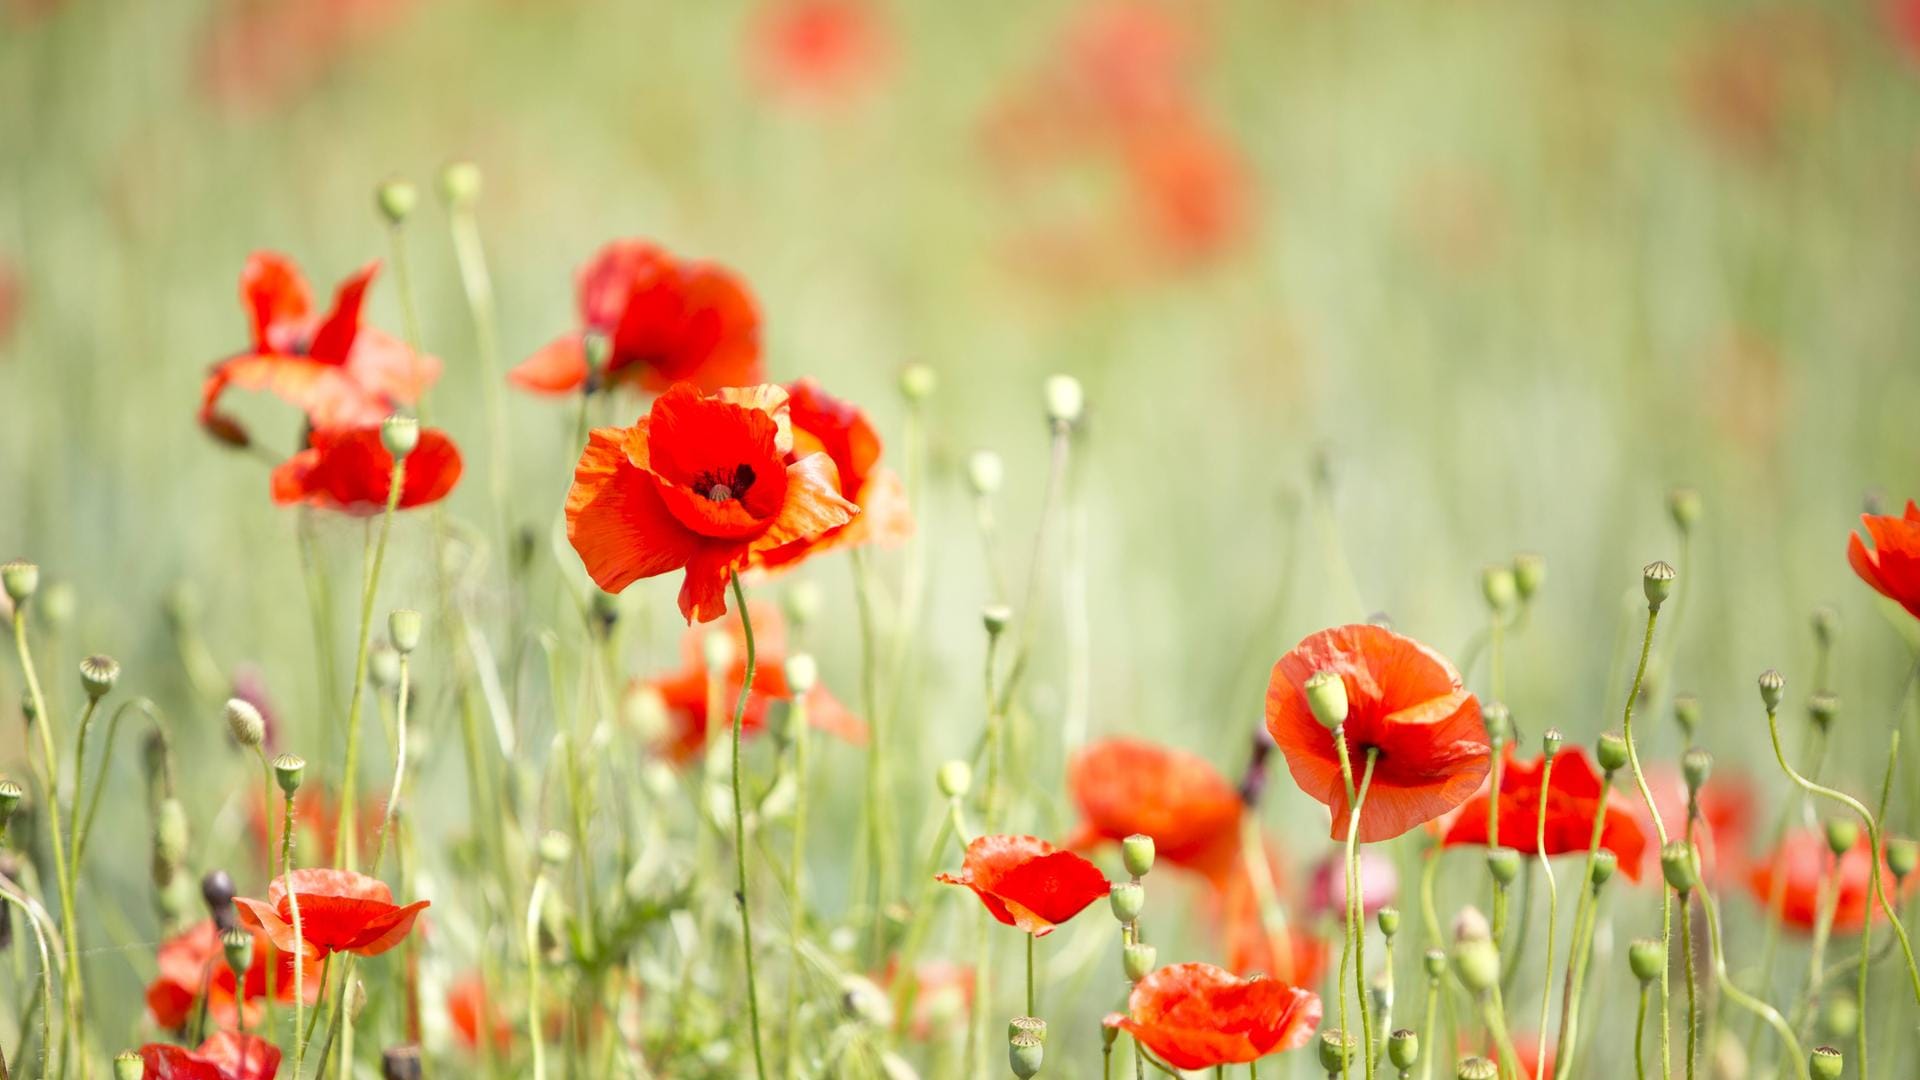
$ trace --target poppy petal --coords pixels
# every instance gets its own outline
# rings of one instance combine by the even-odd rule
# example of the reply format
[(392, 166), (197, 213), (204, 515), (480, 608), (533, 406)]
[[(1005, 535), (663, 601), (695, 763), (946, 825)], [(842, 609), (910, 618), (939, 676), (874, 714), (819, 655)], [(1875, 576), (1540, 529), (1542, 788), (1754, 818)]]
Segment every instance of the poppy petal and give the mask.
[(569, 539), (589, 574), (603, 591), (619, 592), (638, 579), (666, 573), (685, 566), (700, 544), (699, 538), (677, 521), (662, 502), (654, 477), (633, 463), (621, 430), (594, 429), (576, 469), (565, 510)]
[(361, 310), (366, 292), (379, 267), (379, 260), (373, 260), (345, 280), (337, 290), (332, 308), (316, 330), (305, 353), (315, 361), (335, 366), (344, 365), (347, 361), (360, 327)]
[(589, 373), (582, 334), (572, 332), (547, 344), (509, 371), (507, 377), (513, 385), (532, 392), (548, 394), (566, 394), (585, 387)]
[(292, 260), (276, 252), (261, 251), (250, 254), (243, 270), (240, 283), (242, 304), (248, 313), (254, 347), (257, 352), (277, 352), (275, 341), (279, 328), (304, 320), (311, 311), (311, 296), (306, 280)]

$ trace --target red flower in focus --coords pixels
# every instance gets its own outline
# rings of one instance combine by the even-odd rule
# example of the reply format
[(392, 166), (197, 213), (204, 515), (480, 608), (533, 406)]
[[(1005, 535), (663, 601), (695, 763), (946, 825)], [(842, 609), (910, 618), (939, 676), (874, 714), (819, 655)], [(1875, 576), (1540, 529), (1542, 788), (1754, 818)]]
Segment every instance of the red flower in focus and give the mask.
[(1083, 858), (1035, 837), (1022, 835), (984, 835), (969, 842), (960, 874), (941, 873), (936, 877), (939, 882), (970, 887), (995, 919), (1036, 937), (1045, 936), (1093, 902), (1106, 896), (1111, 885), (1097, 867)]
[(379, 880), (351, 871), (324, 869), (298, 869), (291, 874), (292, 890), (298, 901), (301, 926), (299, 937), (294, 934), (286, 874), (271, 880), (266, 901), (238, 896), (235, 901), (242, 926), (264, 934), (281, 950), (311, 956), (343, 951), (365, 956), (377, 956), (396, 946), (411, 930), (419, 912), (431, 904), (424, 900), (403, 906), (394, 905), (389, 887)]
[(241, 279), (241, 297), (252, 327), (251, 350), (216, 364), (204, 383), (199, 421), (216, 439), (245, 446), (250, 438), (238, 421), (217, 409), (219, 400), (229, 385), (251, 390), (266, 390), (301, 409), (316, 427), (376, 425), (399, 405), (414, 403), (439, 376), (440, 362), (431, 356), (417, 355), (399, 340), (361, 323), (361, 307), (379, 263), (369, 263), (340, 286), (330, 311), (315, 312), (306, 280), (289, 258), (270, 252), (256, 252), (249, 258)]
[(845, 525), (757, 554), (755, 564), (770, 570), (784, 569), (811, 555), (837, 547), (857, 545), (871, 540), (886, 543), (899, 542), (912, 532), (913, 523), (906, 494), (896, 474), (878, 465), (882, 450), (879, 437), (858, 407), (825, 393), (811, 377), (786, 385), (794, 444), (785, 459), (789, 466), (811, 453), (825, 453), (837, 469), (839, 494), (857, 507), (860, 513)]
[(147, 1044), (141, 1048), (144, 1080), (272, 1080), (277, 1074), (282, 1054), (272, 1043), (255, 1036), (220, 1031), (209, 1037), (194, 1051), (168, 1044)]
[(604, 335), (610, 351), (596, 387), (633, 383), (652, 393), (685, 381), (708, 393), (762, 382), (758, 305), (735, 273), (715, 264), (680, 260), (655, 244), (631, 239), (607, 244), (577, 273), (576, 286), (583, 329), (559, 337), (513, 369), (507, 378), (519, 388), (556, 395), (590, 388), (585, 336), (588, 332)]
[(725, 593), (731, 574), (748, 567), (756, 556), (847, 524), (860, 510), (838, 494), (838, 474), (829, 455), (815, 452), (788, 463), (794, 445), (786, 390), (766, 385), (703, 395), (691, 385), (680, 383), (654, 401), (650, 413), (628, 428), (595, 428), (578, 464), (566, 507), (569, 537), (589, 573), (602, 590), (618, 593), (635, 580), (684, 569), (678, 605), (688, 621), (710, 621), (727, 612)]
[(1331, 808), (1333, 838), (1345, 840), (1350, 809), (1332, 735), (1313, 715), (1303, 685), (1316, 671), (1327, 670), (1341, 674), (1351, 708), (1344, 726), (1356, 786), (1361, 781), (1367, 749), (1380, 752), (1357, 835), (1362, 842), (1391, 839), (1460, 805), (1473, 795), (1490, 770), (1490, 745), (1475, 696), (1465, 690), (1452, 664), (1423, 644), (1378, 626), (1357, 624), (1321, 631), (1305, 639), (1275, 664), (1267, 695), (1267, 725), (1301, 790)]
[(1909, 499), (1903, 517), (1862, 515), (1862, 523), (1874, 543), (1871, 552), (1857, 533), (1849, 533), (1848, 562), (1860, 578), (1875, 590), (1900, 604), (1909, 613), (1920, 619), (1920, 505)]
[[(257, 1024), (261, 1011), (260, 1001), (267, 996), (269, 964), (276, 964), (274, 991), (276, 1001), (294, 1001), (293, 955), (273, 949), (267, 939), (255, 931), (253, 960), (242, 986), (227, 965), (221, 935), (210, 918), (162, 942), (157, 953), (158, 976), (147, 986), (146, 1000), (150, 1012), (161, 1029), (182, 1030), (197, 1012), (200, 996), (205, 993), (208, 1015), (216, 1027), (236, 1026), (236, 998), (244, 993), (246, 1023)], [(303, 980), (309, 1002), (319, 999), (319, 963), (309, 958)]]
[[(679, 764), (692, 760), (705, 748), (714, 715), (728, 725), (746, 674), (745, 631), (736, 612), (725, 616), (724, 630), (733, 640), (734, 662), (719, 692), (718, 708), (709, 699), (711, 688), (705, 667), (704, 642), (709, 629), (691, 629), (685, 636), (681, 671), (639, 685), (639, 693), (657, 695), (659, 705), (665, 709), (668, 728), (660, 747), (669, 759)], [(750, 605), (756, 648), (754, 681), (742, 722), (743, 736), (764, 730), (773, 701), (791, 701), (794, 696), (786, 678), (784, 628), (777, 608), (757, 603)], [(868, 728), (823, 686), (816, 684), (806, 698), (808, 723), (814, 728), (833, 734), (855, 744), (865, 744)]]
[[(1810, 934), (1817, 924), (1823, 882), (1831, 881), (1836, 873), (1838, 891), (1832, 930), (1840, 934), (1861, 930), (1872, 896), (1870, 847), (1864, 834), (1838, 861), (1837, 869), (1823, 830), (1801, 828), (1789, 830), (1771, 857), (1755, 861), (1746, 878), (1749, 890), (1763, 908), (1770, 903), (1777, 880), (1782, 887), (1781, 923)], [(1894, 878), (1881, 853), (1880, 866), (1883, 887), (1892, 895)], [(1920, 877), (1910, 876), (1894, 898), (1896, 903), (1913, 893)], [(1875, 922), (1886, 920), (1885, 904), (1874, 904)]]
[(875, 5), (864, 0), (770, 0), (762, 5), (750, 26), (749, 63), (760, 82), (775, 95), (799, 101), (822, 104), (846, 101), (873, 87), (887, 67), (892, 51), (891, 34)]
[(1237, 791), (1206, 760), (1193, 754), (1135, 739), (1115, 738), (1090, 744), (1074, 755), (1067, 769), (1067, 783), (1083, 820), (1069, 846), (1078, 850), (1140, 833), (1154, 838), (1157, 859), (1200, 873), (1218, 886), (1240, 867), (1242, 803)]
[[(391, 492), (393, 458), (383, 443), (379, 426), (352, 428), (317, 428), (310, 434), (310, 445), (273, 469), (271, 480), (274, 502), (283, 505), (300, 503), (365, 517), (383, 512)], [(444, 433), (436, 429), (422, 429), (417, 447), (407, 457), (396, 509), (407, 509), (437, 502), (449, 494), (461, 476), (462, 462), (458, 449)]]
[[(1587, 851), (1596, 817), (1602, 818), (1600, 846), (1616, 855), (1620, 869), (1630, 880), (1639, 882), (1647, 840), (1624, 792), (1611, 790), (1603, 806), (1600, 800), (1603, 778), (1582, 747), (1562, 747), (1554, 759), (1549, 788), (1543, 788), (1546, 760), (1544, 754), (1530, 762), (1519, 760), (1509, 746), (1501, 776), (1499, 807), (1499, 845), (1529, 855), (1536, 853), (1543, 798), (1545, 803), (1545, 851), (1548, 856)], [(1490, 791), (1482, 791), (1445, 818), (1441, 835), (1442, 846), (1485, 845), (1489, 842)]]
[(483, 977), (475, 972), (456, 979), (446, 992), (447, 1015), (460, 1044), (471, 1051), (480, 1049), (482, 1030), (486, 1032), (489, 1046), (496, 1052), (503, 1051), (511, 1044), (512, 1024), (490, 1000)]
[(1129, 1015), (1108, 1017), (1107, 1024), (1126, 1030), (1168, 1064), (1185, 1071), (1251, 1062), (1271, 1053), (1298, 1048), (1311, 1038), (1323, 1014), (1321, 1002), (1315, 993), (1268, 977), (1238, 978), (1223, 969), (1202, 963), (1183, 963), (1160, 968), (1135, 985), (1128, 998)]

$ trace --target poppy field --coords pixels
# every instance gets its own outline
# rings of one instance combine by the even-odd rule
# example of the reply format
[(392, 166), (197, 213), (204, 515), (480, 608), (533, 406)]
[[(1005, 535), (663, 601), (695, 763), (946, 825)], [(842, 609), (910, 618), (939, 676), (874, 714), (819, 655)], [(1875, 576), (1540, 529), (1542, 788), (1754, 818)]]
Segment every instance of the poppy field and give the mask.
[(0, 1080), (1279, 1078), (1283, 1080), (1898, 1080), (1920, 1070), (1920, 304), (1920, 2), (1740, 2), (1588, 8), (1481, 2), (614, 0), (0, 0), (0, 954)]

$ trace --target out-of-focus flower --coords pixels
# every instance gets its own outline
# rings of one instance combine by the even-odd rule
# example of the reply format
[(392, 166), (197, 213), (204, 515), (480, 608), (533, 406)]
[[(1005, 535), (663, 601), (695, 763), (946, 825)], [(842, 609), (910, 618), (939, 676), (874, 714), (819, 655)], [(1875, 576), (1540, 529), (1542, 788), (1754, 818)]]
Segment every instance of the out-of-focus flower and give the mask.
[[(1538, 851), (1539, 829), (1543, 801), (1545, 805), (1545, 853), (1551, 856), (1588, 851), (1596, 817), (1602, 818), (1600, 845), (1617, 856), (1620, 870), (1632, 881), (1640, 880), (1646, 837), (1625, 792), (1612, 790), (1603, 805), (1600, 800), (1602, 777), (1582, 747), (1565, 746), (1554, 757), (1549, 789), (1544, 787), (1546, 756), (1521, 761), (1509, 745), (1501, 775), (1499, 807), (1500, 846), (1531, 855)], [(1441, 841), (1444, 846), (1487, 845), (1490, 839), (1489, 816), (1491, 791), (1483, 790), (1442, 820)]]
[(825, 393), (812, 378), (804, 378), (786, 386), (793, 443), (785, 458), (789, 467), (811, 453), (826, 453), (836, 468), (840, 495), (858, 508), (859, 513), (845, 525), (756, 554), (755, 566), (771, 570), (785, 569), (812, 554), (868, 542), (897, 543), (911, 533), (913, 526), (910, 506), (898, 475), (879, 464), (882, 448), (878, 434), (858, 407)]
[(1794, 122), (1805, 122), (1807, 113), (1825, 109), (1834, 95), (1832, 29), (1815, 9), (1763, 6), (1717, 21), (1683, 61), (1685, 101), (1697, 126), (1713, 147), (1736, 159), (1760, 164), (1776, 159), (1787, 146)]
[(1036, 937), (1044, 936), (1108, 893), (1110, 884), (1097, 867), (1081, 857), (1035, 837), (1020, 835), (983, 835), (968, 843), (961, 872), (936, 875), (939, 882), (971, 888), (994, 919)]
[[(271, 478), (273, 500), (279, 505), (303, 504), (362, 517), (383, 512), (391, 493), (394, 458), (384, 445), (380, 426), (316, 428), (310, 433), (310, 445), (274, 468)], [(459, 481), (463, 463), (454, 442), (438, 429), (423, 429), (415, 448), (407, 457), (396, 509), (407, 509), (434, 503), (447, 496)]]
[(1222, 134), (1194, 120), (1164, 124), (1130, 137), (1126, 142), (1125, 161), (1139, 220), (1156, 254), (1182, 262), (1198, 262), (1217, 257), (1250, 236), (1254, 207), (1250, 176), (1238, 148)]
[(272, 1080), (277, 1074), (282, 1055), (276, 1046), (262, 1038), (221, 1030), (210, 1036), (194, 1051), (168, 1044), (147, 1044), (139, 1051), (144, 1064), (143, 1080)]
[[(1317, 985), (1326, 971), (1329, 957), (1327, 944), (1312, 927), (1299, 918), (1284, 919), (1282, 926), (1270, 926), (1262, 909), (1261, 898), (1252, 885), (1252, 878), (1243, 872), (1229, 878), (1226, 886), (1209, 901), (1214, 924), (1219, 927), (1226, 966), (1237, 974), (1266, 974), (1287, 983), (1305, 986)], [(1284, 905), (1283, 895), (1276, 884), (1275, 902)]]
[(1091, 743), (1075, 754), (1068, 765), (1067, 782), (1083, 821), (1068, 846), (1080, 850), (1108, 841), (1116, 843), (1135, 833), (1153, 837), (1158, 860), (1198, 873), (1219, 886), (1240, 869), (1242, 804), (1235, 788), (1208, 762), (1194, 754), (1136, 739), (1116, 738)]
[(416, 4), (416, 0), (222, 0), (216, 6), (200, 52), (201, 81), (206, 92), (220, 103), (249, 111), (266, 111), (311, 88), (357, 49), (395, 25)]
[(0, 348), (4, 347), (11, 336), (17, 322), (22, 305), (23, 287), (17, 270), (4, 257), (0, 257)]
[[(340, 814), (339, 799), (323, 783), (310, 779), (297, 791), (294, 802), (295, 849), (298, 858), (313, 865), (331, 865), (336, 855)], [(266, 867), (278, 867), (284, 806), (277, 794), (271, 808), (263, 802), (264, 794), (256, 793), (250, 805), (249, 821)], [(385, 816), (384, 805), (376, 800), (363, 801), (356, 816), (359, 850), (371, 850), (377, 841), (379, 823)]]
[[(1735, 769), (1720, 767), (1696, 795), (1701, 819), (1692, 832), (1704, 881), (1718, 883), (1724, 874), (1740, 874), (1746, 865), (1746, 854), (1753, 830), (1757, 796), (1749, 778)], [(1650, 762), (1645, 769), (1646, 779), (1668, 836), (1683, 837), (1688, 823), (1688, 787), (1680, 769), (1664, 762)], [(1655, 835), (1652, 821), (1647, 817), (1644, 801), (1631, 792), (1627, 799), (1645, 837)]]
[(446, 1011), (452, 1028), (461, 1045), (472, 1052), (480, 1049), (483, 1030), (492, 1050), (496, 1052), (504, 1051), (511, 1044), (513, 1028), (507, 1017), (490, 999), (484, 979), (477, 971), (456, 979), (446, 990)]
[[(915, 966), (913, 1003), (906, 1030), (916, 1041), (927, 1041), (939, 1038), (944, 1030), (950, 1030), (954, 1017), (963, 1017), (971, 1012), (976, 992), (976, 976), (973, 967), (946, 961), (926, 961)], [(896, 965), (891, 963), (878, 982), (889, 989), (899, 976)]]
[(1129, 1013), (1107, 1021), (1131, 1034), (1168, 1064), (1187, 1071), (1255, 1061), (1268, 1054), (1300, 1047), (1310, 1039), (1321, 1019), (1322, 1005), (1315, 993), (1269, 977), (1239, 978), (1216, 966), (1200, 963), (1183, 963), (1160, 968), (1136, 984), (1129, 995)]
[(877, 4), (868, 0), (765, 0), (749, 24), (747, 61), (757, 82), (773, 97), (814, 105), (840, 104), (876, 89), (894, 56), (893, 33)]
[(271, 879), (266, 901), (238, 896), (235, 900), (243, 927), (265, 934), (280, 950), (318, 956), (343, 951), (365, 956), (377, 956), (395, 947), (411, 930), (419, 912), (431, 904), (424, 899), (404, 906), (394, 905), (389, 887), (380, 880), (351, 871), (324, 869), (297, 869), (290, 875), (292, 892), (298, 899), (301, 929), (296, 938), (288, 895), (289, 874)]
[(1391, 839), (1464, 803), (1483, 782), (1490, 768), (1490, 746), (1477, 699), (1464, 689), (1454, 666), (1427, 646), (1379, 626), (1357, 624), (1325, 630), (1308, 637), (1275, 663), (1267, 695), (1267, 725), (1301, 790), (1331, 808), (1333, 838), (1345, 841), (1350, 809), (1332, 733), (1313, 715), (1304, 687), (1315, 672), (1330, 671), (1342, 677), (1350, 710), (1343, 726), (1356, 786), (1364, 774), (1365, 750), (1378, 750), (1378, 758), (1359, 824), (1358, 839), (1363, 842)]
[[(1344, 918), (1347, 900), (1344, 852), (1331, 852), (1316, 864), (1308, 880), (1306, 910), (1311, 916)], [(1397, 896), (1398, 878), (1394, 863), (1388, 856), (1363, 848), (1358, 853), (1361, 899), (1363, 915), (1370, 917), (1382, 908), (1393, 904)]]
[[(274, 996), (278, 1002), (294, 1001), (294, 955), (273, 949), (266, 937), (256, 931), (252, 962), (242, 985), (227, 964), (220, 933), (210, 918), (160, 943), (156, 958), (158, 973), (145, 992), (148, 1009), (161, 1029), (182, 1030), (192, 1018), (204, 993), (209, 1018), (218, 1027), (235, 1026), (238, 1016), (236, 999), (244, 995), (246, 1023), (257, 1025), (268, 990), (269, 965), (275, 965)], [(319, 999), (319, 962), (309, 958), (302, 978), (309, 1002)]]
[(684, 569), (678, 605), (688, 621), (710, 622), (727, 612), (726, 591), (732, 573), (746, 569), (761, 554), (847, 524), (860, 510), (838, 493), (838, 472), (827, 453), (813, 453), (789, 462), (794, 445), (786, 390), (772, 385), (726, 390), (708, 397), (683, 382), (656, 399), (649, 414), (628, 428), (594, 428), (576, 470), (566, 507), (569, 538), (591, 577), (606, 592), (619, 592), (636, 580)]
[(1849, 533), (1848, 558), (1852, 569), (1864, 582), (1883, 595), (1895, 601), (1916, 618), (1920, 618), (1920, 505), (1909, 499), (1904, 516), (1863, 515), (1860, 521), (1874, 544), (1870, 550), (1857, 532)]
[[(561, 336), (515, 367), (507, 376), (513, 384), (535, 393), (562, 394), (629, 383), (649, 392), (661, 392), (678, 383), (689, 383), (706, 393), (759, 383), (763, 378), (759, 308), (743, 282), (731, 271), (716, 264), (680, 259), (650, 241), (630, 240), (608, 243), (577, 273), (576, 284), (582, 329)], [(601, 334), (607, 347), (604, 370), (590, 373), (586, 334)]]
[[(1863, 831), (1855, 845), (1836, 861), (1823, 831), (1815, 829), (1791, 828), (1771, 856), (1757, 860), (1747, 874), (1748, 891), (1763, 908), (1770, 903), (1777, 880), (1780, 884), (1782, 900), (1780, 911), (1782, 924), (1809, 933), (1816, 928), (1823, 883), (1837, 874), (1837, 897), (1833, 925), (1834, 933), (1857, 932), (1864, 926), (1871, 898), (1872, 865), (1869, 842)], [(1880, 869), (1883, 887), (1892, 895), (1894, 879), (1882, 853)], [(1895, 900), (1896, 904), (1920, 885), (1920, 875), (1909, 876)], [(1872, 909), (1876, 923), (1886, 920), (1885, 904), (1875, 903)]]

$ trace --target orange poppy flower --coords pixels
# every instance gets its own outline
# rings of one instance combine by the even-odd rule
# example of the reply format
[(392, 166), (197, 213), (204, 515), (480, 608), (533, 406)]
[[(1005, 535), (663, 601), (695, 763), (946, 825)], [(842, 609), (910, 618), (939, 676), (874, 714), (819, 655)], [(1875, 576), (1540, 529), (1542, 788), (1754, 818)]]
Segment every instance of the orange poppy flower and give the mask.
[[(1762, 907), (1770, 902), (1777, 875), (1783, 876), (1781, 916), (1783, 925), (1811, 934), (1817, 923), (1823, 882), (1838, 874), (1838, 894), (1832, 930), (1840, 934), (1861, 930), (1872, 896), (1870, 849), (1864, 832), (1851, 850), (1838, 860), (1837, 869), (1823, 830), (1799, 828), (1789, 830), (1772, 856), (1756, 861), (1747, 874), (1748, 889)], [(1880, 870), (1883, 886), (1891, 895), (1894, 878), (1882, 854)], [(1909, 876), (1896, 901), (1912, 894), (1920, 876)], [(1875, 922), (1885, 921), (1884, 903), (1874, 905)]]
[[(310, 445), (274, 468), (271, 478), (273, 500), (280, 505), (303, 504), (365, 517), (383, 512), (391, 490), (393, 458), (383, 443), (379, 426), (343, 428), (317, 428), (310, 433)], [(435, 503), (450, 493), (461, 476), (462, 462), (458, 449), (444, 433), (436, 429), (422, 429), (417, 446), (406, 460), (397, 510)]]
[(1920, 505), (1909, 499), (1903, 517), (1863, 515), (1862, 522), (1873, 542), (1873, 550), (1869, 551), (1857, 532), (1849, 535), (1848, 555), (1850, 564), (1857, 575), (1875, 590), (1900, 604), (1908, 612), (1920, 619)]
[(1225, 970), (1205, 963), (1183, 963), (1160, 968), (1135, 985), (1129, 996), (1129, 1014), (1110, 1016), (1106, 1022), (1131, 1034), (1166, 1063), (1184, 1071), (1251, 1062), (1272, 1053), (1298, 1048), (1311, 1039), (1323, 1013), (1319, 997), (1310, 991), (1267, 977), (1238, 978)]
[(168, 1044), (147, 1044), (141, 1048), (144, 1080), (274, 1080), (283, 1056), (278, 1048), (263, 1038), (220, 1030), (209, 1037), (194, 1051)]
[(1153, 837), (1157, 859), (1196, 872), (1219, 885), (1240, 867), (1242, 802), (1237, 791), (1210, 763), (1197, 755), (1135, 739), (1115, 738), (1089, 744), (1074, 755), (1067, 768), (1067, 783), (1083, 820), (1068, 847), (1084, 850), (1105, 841), (1120, 841), (1135, 833)]
[[(681, 764), (692, 760), (706, 747), (711, 725), (708, 679), (704, 659), (705, 629), (692, 629), (683, 638), (683, 665), (676, 673), (637, 684), (637, 693), (656, 695), (670, 724), (659, 747), (669, 760)], [(777, 607), (756, 603), (750, 605), (756, 648), (754, 681), (742, 722), (743, 736), (764, 730), (773, 701), (792, 701), (793, 695), (785, 674), (785, 630)], [(856, 745), (865, 743), (868, 732), (863, 721), (848, 711), (824, 686), (816, 684), (807, 697), (807, 719), (814, 729), (826, 731)], [(726, 615), (723, 628), (733, 638), (735, 659), (722, 688), (720, 722), (729, 725), (746, 672), (744, 629), (736, 612)]]
[[(162, 942), (157, 953), (158, 976), (148, 985), (145, 1000), (157, 1025), (168, 1030), (183, 1029), (196, 1012), (200, 998), (204, 992), (208, 1015), (217, 1027), (235, 1026), (238, 1018), (236, 999), (244, 995), (246, 1023), (256, 1025), (262, 1010), (260, 1000), (267, 996), (269, 964), (278, 964), (274, 987), (276, 1001), (294, 1001), (293, 955), (275, 950), (264, 936), (255, 931), (253, 960), (242, 985), (227, 965), (221, 936), (213, 921), (208, 918)], [(319, 999), (319, 968), (317, 961), (309, 959), (303, 977), (309, 1002)]]
[(506, 1016), (492, 1003), (482, 976), (476, 972), (455, 980), (446, 991), (447, 1015), (459, 1043), (470, 1051), (479, 1050), (483, 1029), (487, 1034), (488, 1045), (497, 1052), (505, 1050), (511, 1042), (513, 1028)]
[(375, 957), (395, 947), (411, 930), (419, 912), (431, 904), (424, 900), (403, 906), (394, 905), (389, 887), (377, 879), (351, 871), (324, 869), (297, 869), (291, 875), (293, 890), (298, 899), (301, 924), (300, 936), (294, 934), (286, 874), (271, 880), (266, 901), (242, 897), (234, 899), (242, 926), (266, 935), (278, 949), (316, 957), (340, 951)]
[(216, 364), (204, 382), (199, 422), (218, 439), (244, 447), (250, 439), (240, 423), (217, 408), (227, 387), (268, 391), (301, 409), (311, 424), (321, 427), (375, 425), (401, 404), (413, 404), (438, 377), (441, 363), (432, 356), (417, 355), (401, 341), (360, 322), (364, 296), (380, 264), (371, 262), (341, 284), (330, 311), (314, 312), (307, 282), (290, 259), (269, 251), (251, 254), (241, 277), (241, 297), (252, 327), (251, 350)]
[(910, 534), (913, 526), (910, 507), (898, 475), (878, 465), (882, 449), (879, 437), (863, 413), (856, 406), (825, 393), (811, 377), (786, 385), (794, 447), (785, 457), (789, 465), (811, 453), (825, 453), (836, 466), (840, 494), (859, 508), (859, 514), (845, 525), (757, 554), (755, 564), (772, 571), (787, 568), (810, 555), (834, 548), (874, 541), (896, 544)]
[(590, 332), (605, 336), (610, 351), (597, 385), (635, 384), (652, 393), (685, 381), (708, 393), (763, 381), (758, 306), (740, 278), (722, 266), (679, 259), (649, 241), (629, 240), (606, 244), (575, 276), (582, 329), (557, 338), (513, 369), (507, 377), (516, 386), (538, 393), (563, 394), (590, 388), (585, 335)]
[[(1543, 788), (1545, 754), (1530, 761), (1519, 760), (1509, 745), (1501, 775), (1499, 810), (1500, 846), (1530, 855), (1536, 852), (1540, 814), (1545, 800), (1545, 850), (1548, 856), (1587, 851), (1596, 816), (1602, 816), (1600, 845), (1617, 856), (1619, 868), (1630, 880), (1639, 882), (1646, 843), (1645, 834), (1624, 791), (1610, 791), (1604, 805), (1600, 803), (1601, 774), (1582, 747), (1563, 746), (1554, 759), (1549, 789)], [(1487, 845), (1489, 837), (1490, 790), (1484, 790), (1442, 819), (1441, 840), (1443, 846)]]
[(1141, 132), (1128, 138), (1124, 160), (1131, 184), (1137, 217), (1156, 253), (1176, 261), (1194, 263), (1218, 257), (1249, 236), (1253, 226), (1255, 198), (1244, 157), (1230, 139), (1197, 119), (1186, 119)]
[(749, 62), (758, 81), (774, 96), (811, 104), (833, 104), (847, 101), (874, 87), (892, 56), (891, 35), (876, 6), (866, 0), (772, 0), (762, 5), (752, 23), (749, 41)]
[(687, 621), (709, 622), (727, 612), (725, 592), (732, 573), (747, 568), (756, 555), (827, 532), (852, 520), (860, 509), (839, 495), (837, 470), (828, 454), (812, 453), (788, 463), (794, 445), (786, 390), (769, 385), (727, 390), (706, 397), (689, 384), (678, 384), (654, 401), (650, 412), (629, 428), (594, 428), (578, 465), (566, 505), (569, 538), (591, 576), (603, 591), (618, 592), (637, 579), (685, 570), (678, 604)]
[(1333, 838), (1345, 841), (1350, 808), (1332, 734), (1314, 718), (1304, 690), (1305, 681), (1321, 669), (1339, 673), (1345, 685), (1350, 711), (1344, 726), (1356, 786), (1363, 775), (1366, 749), (1379, 751), (1357, 836), (1363, 843), (1391, 839), (1460, 805), (1473, 795), (1490, 770), (1490, 747), (1477, 699), (1463, 688), (1459, 674), (1447, 660), (1425, 645), (1376, 625), (1356, 624), (1321, 631), (1306, 638), (1274, 665), (1266, 702), (1267, 725), (1301, 791), (1330, 807)]
[(1083, 858), (1040, 839), (1023, 835), (984, 835), (969, 842), (960, 874), (940, 873), (937, 881), (971, 888), (994, 919), (1036, 937), (1045, 936), (1108, 893), (1110, 884), (1098, 868)]

